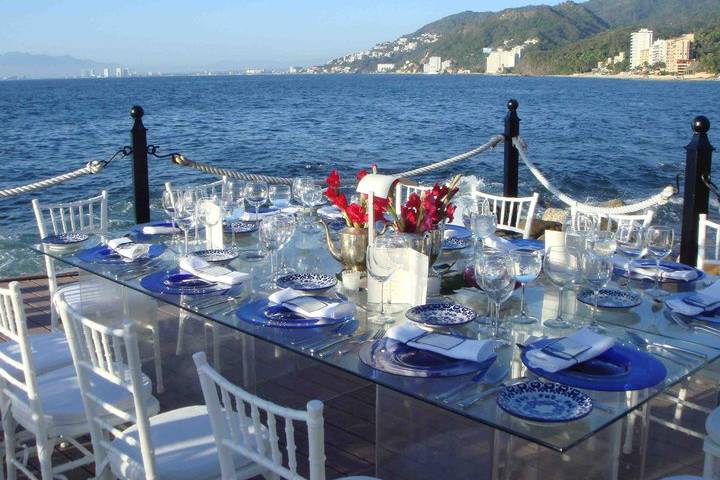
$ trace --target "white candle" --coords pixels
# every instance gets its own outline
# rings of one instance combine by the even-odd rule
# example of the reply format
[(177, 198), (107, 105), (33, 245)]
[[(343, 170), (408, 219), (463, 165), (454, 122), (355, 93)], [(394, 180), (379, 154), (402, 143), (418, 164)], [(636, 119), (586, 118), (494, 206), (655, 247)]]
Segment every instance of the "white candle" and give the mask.
[(374, 244), (374, 193), (371, 191), (368, 195), (368, 245), (371, 246)]

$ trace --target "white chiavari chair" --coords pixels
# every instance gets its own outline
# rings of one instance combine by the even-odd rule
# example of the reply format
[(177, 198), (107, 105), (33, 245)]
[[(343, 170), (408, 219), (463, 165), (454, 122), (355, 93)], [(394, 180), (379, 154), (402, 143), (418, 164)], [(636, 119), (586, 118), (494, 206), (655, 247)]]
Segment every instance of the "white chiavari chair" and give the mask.
[[(108, 197), (106, 191), (102, 191), (100, 195), (85, 199), (61, 203), (53, 203), (41, 204), (38, 199), (33, 199), (32, 204), (37, 227), (41, 238), (62, 233), (79, 232), (95, 233), (106, 236), (108, 229)], [(51, 301), (58, 289), (54, 261), (50, 256), (44, 255), (49, 287), (49, 297), (51, 302), (51, 327), (54, 331), (57, 327), (57, 311)], [(78, 297), (81, 295), (76, 284), (65, 287), (68, 298), (72, 296)]]
[(202, 193), (205, 196), (210, 197), (214, 195), (220, 195), (228, 181), (227, 177), (223, 176), (220, 180), (198, 185), (174, 185), (170, 182), (165, 182), (165, 189), (169, 191), (176, 189), (183, 191), (187, 191), (190, 190)]
[(579, 215), (591, 218), (595, 224), (602, 230), (611, 231), (617, 231), (621, 225), (628, 225), (634, 223), (640, 224), (644, 228), (649, 227), (654, 219), (655, 210), (649, 209), (643, 213), (633, 214), (603, 214), (591, 211), (585, 210), (576, 206), (571, 206), (571, 219), (574, 226)]
[(429, 186), (417, 185), (410, 185), (398, 182), (395, 186), (394, 196), (395, 200), (395, 210), (400, 216), (401, 206), (405, 204), (409, 198), (411, 194), (416, 193), (421, 197), (424, 192), (433, 188)]
[[(223, 480), (230, 480), (247, 477), (238, 472), (237, 458), (241, 458), (262, 470), (266, 478), (281, 478), (291, 480), (325, 480), (325, 470), (323, 403), (317, 400), (307, 402), (307, 410), (297, 410), (283, 407), (249, 393), (226, 379), (209, 365), (203, 352), (198, 352), (193, 355), (200, 379), (201, 385), (217, 446)], [(299, 475), (295, 435), (295, 422), (306, 424), (308, 441), (308, 463), (309, 477)], [(343, 480), (378, 480), (371, 477), (343, 477)], [(282, 448), (279, 432), (283, 432), (285, 447)], [(258, 431), (262, 439), (258, 442)]]
[(707, 214), (700, 214), (698, 228), (698, 252), (696, 264), (699, 269), (703, 270), (707, 269), (714, 273), (720, 272), (720, 224), (707, 219)]
[(529, 239), (539, 196), (538, 192), (528, 197), (507, 197), (480, 192), (476, 192), (476, 199), (480, 202), (484, 200), (488, 202), (491, 212), (495, 213), (497, 220), (497, 229), (508, 232), (521, 234), (524, 239)]
[[(96, 478), (191, 480), (220, 478), (220, 466), (211, 426), (206, 407), (201, 405), (185, 407), (157, 414), (157, 409), (143, 401), (144, 393), (135, 324), (127, 321), (121, 329), (103, 325), (72, 310), (71, 306), (65, 305), (61, 310), (68, 334), (78, 376), (93, 446)], [(100, 376), (128, 393), (133, 399), (132, 407), (125, 411), (120, 411), (92, 395), (89, 379), (93, 376)], [(239, 457), (234, 460), (246, 467), (244, 479), (262, 473), (260, 469)], [(111, 423), (104, 419), (112, 415), (119, 420)], [(123, 429), (116, 427), (121, 423), (130, 426)]]
[[(18, 425), (34, 437), (40, 466), (41, 479), (51, 480), (61, 473), (92, 462), (94, 455), (75, 439), (88, 434), (90, 430), (83, 408), (79, 382), (74, 367), (69, 366), (41, 375), (36, 374), (24, 316), (19, 304), (14, 307), (14, 317), (1, 325), (3, 335), (19, 345), (22, 361), (14, 364), (14, 368), (22, 371), (21, 378), (16, 378), (0, 364), (3, 402), (6, 406), (2, 416), (8, 479), (15, 479), (18, 469), (32, 480), (37, 478), (18, 457), (16, 450), (17, 444), (16, 430)], [(127, 392), (98, 375), (93, 375), (89, 380), (91, 394), (119, 412), (132, 407), (133, 398)], [(52, 455), (54, 446), (60, 442), (66, 442), (74, 446), (80, 453), (81, 457), (59, 465), (53, 465)], [(157, 409), (158, 402), (151, 394), (151, 382), (145, 377), (145, 399)], [(64, 299), (64, 292), (60, 291), (56, 296), (61, 316), (68, 304)], [(8, 364), (10, 359), (4, 359)]]

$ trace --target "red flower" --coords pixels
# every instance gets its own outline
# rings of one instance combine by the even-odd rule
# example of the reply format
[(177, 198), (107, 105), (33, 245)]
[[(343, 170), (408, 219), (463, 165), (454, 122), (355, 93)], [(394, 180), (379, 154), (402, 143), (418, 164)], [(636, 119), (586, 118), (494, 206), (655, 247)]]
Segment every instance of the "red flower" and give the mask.
[(448, 222), (452, 222), (454, 219), (454, 214), (456, 210), (456, 206), (454, 204), (450, 203), (449, 205), (448, 203), (446, 210), (446, 214), (448, 221)]
[(367, 213), (363, 207), (356, 203), (353, 203), (347, 206), (346, 212), (351, 222), (355, 225), (361, 226), (368, 222), (368, 218)]
[(335, 189), (331, 187), (328, 187), (324, 193), (327, 198), (332, 202), (334, 202), (334, 200), (337, 196), (337, 193)]
[(336, 189), (340, 187), (340, 177), (337, 171), (338, 170), (333, 169), (328, 176), (326, 180), (326, 183), (331, 187)]
[(367, 169), (362, 168), (356, 175), (356, 177), (357, 181), (363, 180), (362, 179), (369, 173), (365, 170)]
[(346, 210), (348, 205), (347, 202), (346, 196), (343, 194), (339, 194), (341, 195), (337, 195), (333, 201), (334, 205), (344, 211)]

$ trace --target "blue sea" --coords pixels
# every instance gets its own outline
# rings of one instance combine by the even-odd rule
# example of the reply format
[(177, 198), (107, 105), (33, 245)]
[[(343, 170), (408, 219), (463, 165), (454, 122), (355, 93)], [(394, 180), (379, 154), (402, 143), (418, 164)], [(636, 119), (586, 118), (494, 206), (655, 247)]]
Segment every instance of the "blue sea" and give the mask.
[[(319, 76), (178, 77), (0, 82), (0, 160), (3, 166), (0, 188), (23, 184), (80, 167), (92, 159), (105, 159), (130, 141), (130, 106), (143, 105), (149, 142), (160, 146), (160, 153), (181, 152), (189, 158), (239, 170), (285, 175), (311, 174), (323, 178), (332, 167), (349, 176), (359, 168), (376, 162), (381, 170), (396, 171), (435, 162), (485, 143), (491, 136), (502, 133), (507, 100), (514, 97), (520, 102), (521, 132), (538, 167), (565, 192), (580, 200), (637, 199), (656, 193), (684, 170), (685, 146), (691, 138), (690, 120), (700, 114), (720, 120), (720, 82), (464, 76), (325, 75)], [(39, 259), (25, 247), (38, 239), (30, 204), (32, 197), (55, 201), (87, 196), (108, 189), (113, 227), (122, 228), (132, 220), (130, 158), (115, 162), (105, 172), (32, 194), (0, 199), (0, 277), (41, 271)], [(458, 171), (480, 177), (489, 191), (500, 191), (502, 175), (502, 148), (436, 173), (438, 180)], [(211, 178), (195, 171), (171, 165), (167, 159), (151, 159), (150, 176), (156, 207), (163, 182), (200, 183)], [(543, 206), (558, 205), (521, 165), (521, 193), (540, 191)], [(661, 209), (661, 221), (677, 224), (681, 202), (677, 199)]]

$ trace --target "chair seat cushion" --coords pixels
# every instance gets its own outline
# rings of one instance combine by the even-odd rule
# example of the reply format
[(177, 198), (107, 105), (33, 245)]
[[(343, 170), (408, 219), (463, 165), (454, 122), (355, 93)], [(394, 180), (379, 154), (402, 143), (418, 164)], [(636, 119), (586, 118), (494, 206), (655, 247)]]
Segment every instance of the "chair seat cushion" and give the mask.
[[(59, 331), (28, 335), (28, 340), (32, 354), (33, 368), (37, 375), (41, 375), (72, 364), (72, 359), (67, 340), (64, 333)], [(19, 344), (13, 341), (9, 341), (4, 343), (0, 343), (0, 353), (19, 363), (22, 363), (20, 348)], [(0, 367), (5, 369), (9, 374), (18, 379), (22, 379), (22, 371), (2, 361), (2, 357), (0, 357)]]
[(709, 415), (706, 421), (705, 425), (707, 434), (710, 439), (716, 443), (720, 445), (720, 407), (713, 410)]
[[(159, 479), (188, 480), (201, 480), (220, 477), (220, 466), (215, 441), (206, 406), (185, 407), (155, 415), (149, 419), (151, 443), (155, 453), (156, 473)], [(113, 440), (114, 447), (133, 461), (129, 461), (113, 450), (110, 454), (110, 465), (115, 476), (125, 479), (145, 479), (145, 474), (143, 469), (137, 429), (134, 425), (123, 432), (129, 437), (133, 439), (137, 446), (132, 446), (120, 439)], [(235, 461), (236, 469), (251, 462), (236, 454)]]
[[(66, 367), (37, 377), (38, 394), (42, 406), (43, 412), (50, 422), (50, 427), (62, 434), (64, 427), (72, 427), (72, 431), (76, 431), (78, 426), (87, 425), (86, 415), (79, 385), (74, 366)], [(133, 406), (133, 399), (131, 393), (125, 388), (117, 385), (90, 371), (91, 392), (108, 403), (124, 411), (130, 411)], [(32, 430), (32, 426), (36, 424), (25, 392), (18, 390), (13, 390), (14, 396), (11, 406), (13, 415), (17, 421), (27, 429)], [(143, 374), (143, 385), (146, 398), (146, 403), (151, 411), (157, 411), (158, 401), (152, 395), (152, 385), (150, 380)]]

